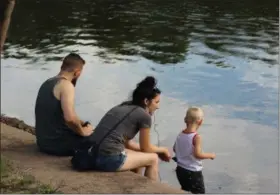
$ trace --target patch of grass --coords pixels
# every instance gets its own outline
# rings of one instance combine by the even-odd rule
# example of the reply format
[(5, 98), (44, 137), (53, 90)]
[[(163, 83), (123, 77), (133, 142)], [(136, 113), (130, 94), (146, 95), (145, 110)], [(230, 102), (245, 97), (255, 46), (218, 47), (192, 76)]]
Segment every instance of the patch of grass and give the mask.
[(0, 187), (0, 193), (3, 194), (23, 194), (21, 193), (28, 194), (54, 194), (63, 193), (58, 191), (58, 189), (54, 189), (49, 185), (41, 184), (35, 180), (35, 179), (32, 175), (28, 175), (21, 172), (16, 171), (13, 167), (11, 162), (1, 156), (0, 163), (1, 178)]

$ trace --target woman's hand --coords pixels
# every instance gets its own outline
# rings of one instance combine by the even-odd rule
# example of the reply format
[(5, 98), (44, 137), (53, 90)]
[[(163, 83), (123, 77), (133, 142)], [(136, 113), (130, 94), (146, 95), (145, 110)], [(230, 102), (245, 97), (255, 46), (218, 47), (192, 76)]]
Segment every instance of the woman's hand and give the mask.
[(159, 147), (152, 144), (151, 145), (150, 138), (150, 128), (143, 128), (141, 129), (140, 130), (140, 134), (139, 138), (140, 148), (141, 152), (154, 153), (158, 154), (159, 158), (164, 161), (169, 162), (171, 159), (171, 155), (168, 149), (169, 148), (163, 147)]
[(160, 159), (166, 162), (169, 162), (171, 159), (171, 155), (168, 149), (167, 148), (163, 148), (163, 149), (162, 153), (159, 153), (158, 155)]

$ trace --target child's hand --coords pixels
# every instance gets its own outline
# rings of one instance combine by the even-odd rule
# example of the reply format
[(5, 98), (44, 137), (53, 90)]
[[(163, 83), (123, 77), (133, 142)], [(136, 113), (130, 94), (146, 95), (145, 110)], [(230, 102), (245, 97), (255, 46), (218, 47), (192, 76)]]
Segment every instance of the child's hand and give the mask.
[(217, 157), (216, 156), (213, 152), (210, 157), (211, 160), (213, 160)]

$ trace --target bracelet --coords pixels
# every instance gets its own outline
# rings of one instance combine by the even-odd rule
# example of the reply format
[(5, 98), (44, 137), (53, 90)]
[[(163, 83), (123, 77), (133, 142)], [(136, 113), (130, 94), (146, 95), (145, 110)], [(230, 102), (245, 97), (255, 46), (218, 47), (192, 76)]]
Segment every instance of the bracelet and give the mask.
[(81, 126), (84, 127), (85, 127), (91, 123), (88, 121), (87, 121)]

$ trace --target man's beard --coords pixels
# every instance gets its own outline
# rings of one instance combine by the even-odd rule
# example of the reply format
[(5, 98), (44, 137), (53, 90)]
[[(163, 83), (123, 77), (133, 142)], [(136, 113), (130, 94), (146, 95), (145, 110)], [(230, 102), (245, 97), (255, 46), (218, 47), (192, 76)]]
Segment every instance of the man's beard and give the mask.
[(78, 78), (73, 78), (75, 79), (71, 79), (73, 80), (71, 81), (75, 88)]

